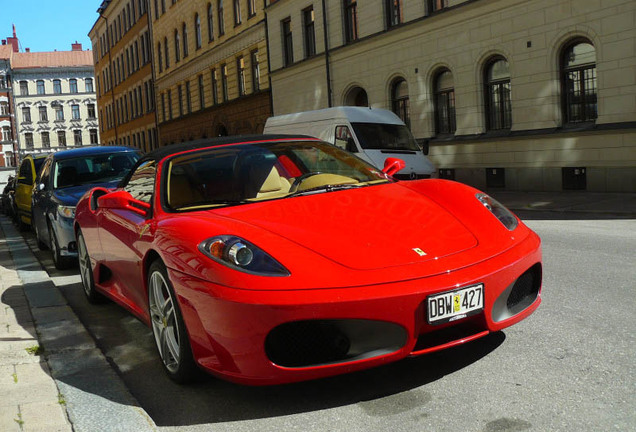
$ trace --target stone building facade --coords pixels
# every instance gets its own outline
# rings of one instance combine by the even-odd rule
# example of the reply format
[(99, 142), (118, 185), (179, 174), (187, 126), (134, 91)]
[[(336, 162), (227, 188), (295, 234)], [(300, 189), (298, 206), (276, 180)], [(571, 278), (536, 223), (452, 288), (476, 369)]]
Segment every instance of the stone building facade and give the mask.
[(11, 61), (12, 75), (17, 131), (18, 151), (21, 156), (28, 153), (49, 152), (69, 147), (99, 143), (99, 136), (94, 83), (94, 71), (92, 63), (92, 51), (82, 49), (81, 44), (73, 44), (71, 51), (40, 52), (14, 52)]
[(104, 0), (97, 11), (100, 15), (89, 33), (93, 48), (101, 136), (103, 144), (132, 146), (147, 151), (157, 147), (159, 142), (156, 121), (154, 83), (152, 67), (152, 41), (147, 4), (147, 0)]
[(17, 144), (15, 124), (15, 110), (13, 100), (12, 77), (10, 59), (13, 53), (13, 46), (6, 44), (6, 39), (4, 44), (0, 46), (0, 147), (0, 168), (16, 166), (17, 162)]
[(265, 121), (271, 114), (271, 101), (269, 88), (265, 14), (262, 0), (151, 0), (149, 4), (152, 20), (154, 70), (156, 78), (156, 93), (157, 113), (161, 145), (214, 136), (260, 133), (263, 129)]
[(292, 0), (269, 0), (266, 7), (274, 115), (341, 105), (364, 105), (392, 109), (406, 121), (416, 137), (430, 146), (429, 156), (439, 169), (439, 175), (481, 187), (533, 190), (584, 189), (594, 191), (636, 191), (636, 3), (629, 0), (603, 2), (596, 0), (364, 0), (312, 0), (302, 3)]

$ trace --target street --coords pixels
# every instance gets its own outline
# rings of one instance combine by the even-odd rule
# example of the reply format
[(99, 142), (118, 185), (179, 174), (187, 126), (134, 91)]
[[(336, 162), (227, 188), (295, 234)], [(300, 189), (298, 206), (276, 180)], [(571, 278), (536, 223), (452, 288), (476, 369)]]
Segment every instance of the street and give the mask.
[(132, 394), (161, 431), (177, 430), (182, 431), (367, 431), (372, 430), (411, 431), (623, 431), (636, 430), (636, 361), (635, 342), (636, 220), (579, 218), (570, 220), (554, 213), (526, 212), (524, 221), (542, 237), (544, 264), (543, 303), (534, 315), (517, 325), (464, 346), (358, 373), (311, 382), (273, 387), (244, 387), (204, 376), (196, 385), (180, 386), (172, 383), (163, 373), (150, 330), (115, 304), (89, 305), (85, 299), (76, 269), (63, 272), (55, 271), (48, 251), (39, 251), (31, 234), (25, 234), (29, 245), (113, 366), (117, 369)]

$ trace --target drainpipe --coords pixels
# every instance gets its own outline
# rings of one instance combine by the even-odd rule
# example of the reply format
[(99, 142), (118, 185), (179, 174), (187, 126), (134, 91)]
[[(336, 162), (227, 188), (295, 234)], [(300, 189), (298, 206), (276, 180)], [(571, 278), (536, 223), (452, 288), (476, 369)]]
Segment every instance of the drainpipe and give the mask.
[(328, 39), (328, 24), (326, 14), (327, 14), (326, 7), (326, 1), (322, 0), (323, 22), (323, 32), (324, 36), (325, 56), (326, 77), (327, 85), (328, 107), (332, 107), (332, 90), (331, 86), (330, 65), (330, 59)]

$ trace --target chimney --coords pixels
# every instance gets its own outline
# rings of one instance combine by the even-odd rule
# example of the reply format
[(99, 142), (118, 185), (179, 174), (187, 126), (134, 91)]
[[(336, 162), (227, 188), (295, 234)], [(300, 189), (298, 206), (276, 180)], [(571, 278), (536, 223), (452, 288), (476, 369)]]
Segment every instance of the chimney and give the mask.
[(25, 50), (25, 52), (29, 53), (30, 52), (30, 48), (27, 47)]
[(12, 46), (13, 50), (13, 52), (19, 52), (19, 41), (17, 37), (16, 32), (15, 26), (13, 23), (13, 37), (11, 37), (7, 38), (7, 43)]
[(82, 44), (75, 41), (76, 42), (72, 44), (72, 51), (82, 51)]

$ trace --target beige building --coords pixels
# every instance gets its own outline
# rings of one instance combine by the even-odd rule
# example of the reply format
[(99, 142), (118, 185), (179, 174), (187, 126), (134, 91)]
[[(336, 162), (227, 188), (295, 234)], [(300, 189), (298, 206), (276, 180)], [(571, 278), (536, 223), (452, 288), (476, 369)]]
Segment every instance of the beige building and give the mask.
[(266, 32), (265, 17), (261, 0), (152, 0), (150, 7), (152, 13), (153, 55), (156, 84), (157, 113), (161, 145), (213, 136), (258, 133), (262, 132), (265, 121), (271, 114), (271, 106), (268, 75)]
[(81, 44), (72, 44), (72, 51), (36, 52), (13, 52), (11, 59), (13, 94), (16, 118), (17, 140), (19, 154), (46, 152), (67, 147), (99, 143), (99, 136), (94, 83), (94, 71), (92, 63), (92, 51), (82, 49)]
[(125, 145), (148, 151), (157, 147), (159, 142), (156, 122), (154, 84), (152, 66), (152, 41), (146, 0), (104, 0), (97, 11), (100, 15), (89, 33), (93, 47), (101, 137), (104, 144), (113, 145)]
[(281, 114), (340, 105), (366, 105), (392, 109), (408, 123), (416, 137), (431, 146), (429, 156), (439, 169), (440, 176), (454, 179), (481, 187), (532, 190), (586, 189), (593, 191), (636, 191), (636, 2), (629, 0), (602, 2), (595, 0), (366, 0), (310, 0), (303, 3), (292, 0), (268, 1), (267, 12), (273, 112)]

